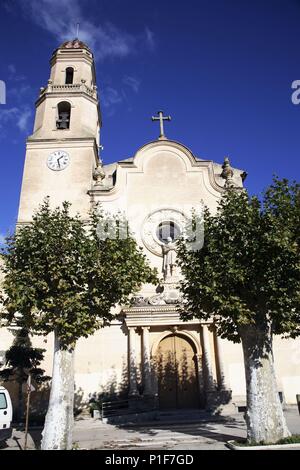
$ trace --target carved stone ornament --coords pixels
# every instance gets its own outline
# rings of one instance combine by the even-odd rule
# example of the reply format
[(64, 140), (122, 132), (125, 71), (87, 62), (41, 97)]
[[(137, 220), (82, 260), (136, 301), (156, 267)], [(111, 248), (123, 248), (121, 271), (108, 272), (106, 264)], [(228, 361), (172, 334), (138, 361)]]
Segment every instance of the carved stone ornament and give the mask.
[(182, 296), (179, 290), (174, 288), (169, 289), (167, 288), (162, 293), (154, 295), (147, 297), (140, 295), (134, 297), (133, 302), (133, 306), (143, 306), (150, 305), (154, 306), (165, 305), (176, 305), (182, 302)]
[(105, 177), (105, 173), (101, 162), (99, 162), (93, 173), (93, 178), (95, 181), (95, 186), (103, 186), (103, 181)]
[(164, 301), (164, 296), (163, 294), (159, 294), (148, 298), (148, 303), (151, 305), (165, 305), (166, 303), (165, 299)]
[(132, 304), (135, 306), (141, 306), (148, 305), (148, 299), (145, 297), (141, 295), (137, 295), (133, 297)]
[(187, 222), (186, 216), (179, 211), (175, 210), (176, 209), (163, 208), (152, 213), (146, 218), (143, 224), (141, 233), (143, 242), (145, 246), (149, 251), (158, 256), (162, 257), (163, 255), (162, 247), (164, 244), (158, 237), (157, 231), (160, 223), (165, 222), (174, 222), (181, 232), (182, 233)]
[(234, 183), (232, 181), (234, 173), (230, 163), (230, 161), (228, 157), (225, 157), (224, 162), (222, 166), (223, 170), (221, 174), (221, 177), (225, 179), (225, 186), (230, 186)]

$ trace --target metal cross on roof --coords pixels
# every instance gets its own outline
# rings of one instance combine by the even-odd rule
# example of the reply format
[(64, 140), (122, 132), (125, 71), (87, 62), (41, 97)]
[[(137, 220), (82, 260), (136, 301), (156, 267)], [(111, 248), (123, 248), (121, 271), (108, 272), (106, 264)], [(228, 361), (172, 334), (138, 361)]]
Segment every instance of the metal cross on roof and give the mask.
[(153, 117), (152, 115), (152, 121), (160, 121), (160, 134), (159, 139), (165, 139), (166, 137), (164, 133), (164, 121), (171, 121), (171, 116), (163, 116), (163, 111), (158, 111), (158, 117)]

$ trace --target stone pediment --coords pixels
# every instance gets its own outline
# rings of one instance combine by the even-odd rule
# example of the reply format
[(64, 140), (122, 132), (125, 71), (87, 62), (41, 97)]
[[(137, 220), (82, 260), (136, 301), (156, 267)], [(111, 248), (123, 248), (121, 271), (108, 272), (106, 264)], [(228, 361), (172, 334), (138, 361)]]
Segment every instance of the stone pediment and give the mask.
[[(188, 184), (193, 184), (195, 179), (208, 192), (217, 197), (224, 191), (225, 180), (222, 176), (223, 169), (221, 164), (215, 163), (211, 160), (199, 159), (185, 146), (178, 142), (166, 139), (167, 140), (157, 140), (146, 144), (137, 151), (133, 158), (124, 159), (115, 163), (103, 166), (106, 176), (106, 180), (102, 188), (91, 190), (92, 195), (101, 192), (106, 198), (123, 190), (132, 181), (143, 177), (153, 189), (157, 189), (166, 184), (179, 190)], [(233, 182), (236, 187), (243, 187), (244, 171), (233, 168)]]

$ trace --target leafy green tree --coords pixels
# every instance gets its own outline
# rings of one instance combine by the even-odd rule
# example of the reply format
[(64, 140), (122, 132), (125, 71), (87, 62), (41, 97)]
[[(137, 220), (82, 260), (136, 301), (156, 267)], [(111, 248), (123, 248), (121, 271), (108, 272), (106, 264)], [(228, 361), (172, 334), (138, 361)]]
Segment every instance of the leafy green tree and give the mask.
[[(265, 210), (269, 212), (275, 219), (277, 223), (277, 227), (280, 232), (282, 237), (287, 239), (295, 252), (300, 256), (300, 184), (295, 181), (290, 183), (286, 178), (281, 180), (277, 177), (274, 177), (273, 184), (268, 187), (265, 193), (264, 204)], [(292, 300), (288, 316), (284, 321), (277, 325), (277, 333), (283, 333), (285, 337), (297, 338), (300, 334), (300, 290), (296, 279), (296, 285), (291, 283)]]
[(50, 377), (44, 375), (44, 370), (40, 368), (40, 365), (43, 360), (45, 349), (33, 348), (29, 337), (28, 332), (25, 328), (20, 328), (16, 333), (16, 335), (12, 345), (6, 353), (6, 367), (0, 371), (0, 379), (6, 382), (16, 382), (18, 386), (18, 406), (17, 419), (21, 422), (24, 418), (24, 407), (23, 384), (27, 382), (29, 373), (36, 384), (40, 384), (49, 381)]
[(148, 265), (142, 252), (128, 231), (126, 220), (119, 215), (114, 217), (107, 216), (98, 208), (91, 213), (89, 222), (85, 222), (78, 216), (70, 216), (70, 203), (64, 203), (62, 208), (51, 209), (49, 199), (46, 199), (39, 209), (33, 216), (32, 223), (17, 229), (14, 235), (7, 240), (7, 245), (3, 253), (5, 278), (3, 283), (5, 316), (8, 321), (12, 321), (17, 311), (22, 314), (22, 321), (32, 333), (46, 335), (53, 332), (55, 339), (52, 380), (50, 398), (43, 434), (42, 449), (70, 449), (72, 445), (74, 386), (73, 353), (77, 339), (93, 334), (96, 330), (109, 324), (113, 317), (112, 308), (118, 304), (128, 302), (131, 294), (139, 289), (142, 283), (157, 283), (156, 273)]
[[(255, 197), (250, 198), (244, 190), (237, 190), (230, 188), (225, 192), (214, 215), (206, 208), (204, 215), (204, 226), (205, 240), (202, 250), (192, 251), (184, 239), (179, 242), (179, 263), (184, 277), (181, 287), (185, 301), (181, 317), (186, 320), (196, 317), (202, 319), (214, 318), (218, 335), (234, 342), (241, 342), (243, 347), (247, 393), (247, 411), (246, 415), (248, 440), (252, 442), (274, 442), (289, 435), (278, 394), (274, 369), (272, 342), (273, 334), (293, 331), (298, 328), (296, 312), (299, 312), (300, 272), (299, 246), (295, 240), (299, 235), (299, 208), (297, 217), (295, 204), (299, 202), (299, 186), (290, 186), (286, 182), (284, 191), (279, 180), (275, 180), (273, 185), (266, 193), (262, 203)], [(283, 211), (289, 206), (289, 216)], [(291, 194), (287, 203), (287, 192)]]

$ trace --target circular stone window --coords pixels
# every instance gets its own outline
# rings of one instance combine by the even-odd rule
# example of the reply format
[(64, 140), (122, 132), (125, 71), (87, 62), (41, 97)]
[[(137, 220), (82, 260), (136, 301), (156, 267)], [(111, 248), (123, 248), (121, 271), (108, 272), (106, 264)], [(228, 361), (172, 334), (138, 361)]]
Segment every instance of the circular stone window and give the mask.
[(186, 216), (181, 212), (175, 209), (164, 208), (153, 212), (144, 220), (141, 231), (142, 240), (146, 248), (154, 254), (158, 256), (162, 256), (162, 246), (167, 243), (169, 236), (174, 242), (183, 232), (187, 222)]
[(173, 243), (176, 240), (180, 237), (181, 231), (177, 224), (173, 221), (163, 221), (158, 225), (156, 233), (157, 238), (163, 243), (167, 243), (170, 237)]

